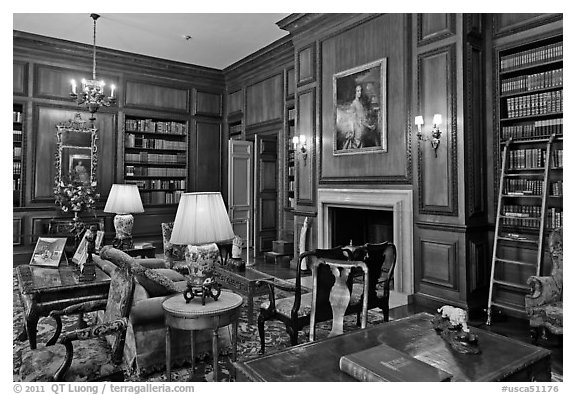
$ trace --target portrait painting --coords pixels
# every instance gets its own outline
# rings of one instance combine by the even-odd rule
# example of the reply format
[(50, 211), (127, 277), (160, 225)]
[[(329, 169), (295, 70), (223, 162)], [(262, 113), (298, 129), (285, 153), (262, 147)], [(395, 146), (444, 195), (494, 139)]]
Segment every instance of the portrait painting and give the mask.
[(70, 178), (73, 184), (86, 185), (90, 185), (91, 175), (91, 156), (84, 154), (73, 154), (69, 156), (69, 165), (68, 169)]
[(386, 97), (386, 58), (360, 66), (333, 75), (333, 96), (335, 124), (334, 139), (334, 155), (380, 152), (387, 152)]

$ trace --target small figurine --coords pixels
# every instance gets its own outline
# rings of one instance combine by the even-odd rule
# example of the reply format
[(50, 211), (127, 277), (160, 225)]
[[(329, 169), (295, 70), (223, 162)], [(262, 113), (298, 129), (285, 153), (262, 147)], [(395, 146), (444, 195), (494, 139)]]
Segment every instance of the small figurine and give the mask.
[(466, 311), (457, 307), (446, 305), (437, 310), (438, 314), (435, 315), (432, 321), (434, 328), (438, 334), (451, 345), (452, 348), (458, 352), (468, 354), (477, 354), (481, 352), (478, 346), (478, 339), (477, 335), (473, 334), (468, 326), (468, 315)]
[(462, 331), (468, 333), (470, 331), (467, 324), (468, 319), (468, 315), (466, 311), (460, 308), (455, 307), (446, 305), (436, 310), (441, 314), (442, 318), (448, 318), (451, 324), (454, 328), (461, 324)]
[(234, 270), (241, 271), (245, 270), (246, 265), (244, 261), (241, 256), (242, 256), (242, 249), (243, 243), (242, 238), (236, 235), (233, 240), (232, 245), (232, 256), (228, 263), (230, 268)]
[(97, 231), (96, 225), (91, 225), (86, 234), (87, 246), (87, 257), (86, 261), (80, 268), (80, 281), (90, 281), (95, 279), (96, 275), (95, 268), (95, 264), (92, 256), (95, 252), (95, 242)]

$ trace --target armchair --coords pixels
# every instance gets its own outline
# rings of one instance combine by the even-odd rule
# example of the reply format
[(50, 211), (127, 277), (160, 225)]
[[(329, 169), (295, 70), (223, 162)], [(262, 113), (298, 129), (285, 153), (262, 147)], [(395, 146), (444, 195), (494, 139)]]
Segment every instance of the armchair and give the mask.
[[(22, 357), (20, 376), (23, 381), (122, 381), (124, 376), (122, 358), (128, 320), (134, 289), (133, 275), (129, 266), (125, 265), (115, 269), (111, 276), (111, 280), (108, 299), (82, 303), (71, 306), (63, 310), (50, 312), (50, 316), (56, 320), (57, 326), (55, 333), (45, 346), (26, 352)], [(103, 320), (99, 324), (65, 333), (58, 342), (62, 328), (61, 315), (84, 313), (104, 309)]]
[(525, 296), (525, 306), (528, 316), (531, 336), (533, 343), (537, 343), (538, 339), (542, 332), (542, 338), (546, 339), (546, 331), (558, 335), (563, 335), (563, 228), (558, 228), (551, 232), (548, 241), (548, 245), (552, 263), (552, 268), (550, 276), (531, 276), (527, 282), (531, 289), (531, 293)]
[(171, 244), (170, 240), (173, 230), (174, 222), (161, 223), (163, 242), (163, 248), (165, 260), (168, 264), (168, 267), (183, 274), (188, 274), (189, 272), (188, 266), (185, 259), (186, 245)]

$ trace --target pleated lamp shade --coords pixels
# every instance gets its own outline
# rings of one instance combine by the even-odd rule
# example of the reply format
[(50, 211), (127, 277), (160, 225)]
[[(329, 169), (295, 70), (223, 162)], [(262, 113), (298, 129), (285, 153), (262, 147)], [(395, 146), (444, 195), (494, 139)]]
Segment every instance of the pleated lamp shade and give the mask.
[(220, 243), (234, 239), (234, 233), (220, 192), (200, 192), (198, 193), (186, 193), (181, 196), (176, 215), (170, 242), (173, 244), (200, 245), (210, 243)]
[(145, 212), (143, 206), (137, 186), (133, 184), (113, 184), (103, 212), (120, 214), (137, 213)]

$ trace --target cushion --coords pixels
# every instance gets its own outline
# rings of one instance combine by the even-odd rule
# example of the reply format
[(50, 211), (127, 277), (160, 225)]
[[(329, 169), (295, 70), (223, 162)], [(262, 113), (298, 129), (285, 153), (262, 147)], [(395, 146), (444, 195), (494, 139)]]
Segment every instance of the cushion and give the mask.
[[(275, 300), (276, 311), (282, 315), (287, 317), (291, 317), (291, 311), (294, 305), (295, 296), (290, 297), (283, 298)], [(300, 307), (298, 312), (298, 316), (309, 316), (311, 312), (312, 293), (301, 294), (301, 300)], [(260, 306), (261, 309), (268, 309), (270, 305), (269, 300), (265, 300)]]
[[(106, 341), (102, 338), (96, 338), (87, 340), (73, 342), (74, 348), (72, 363), (63, 380), (70, 382), (91, 381), (117, 373), (121, 370), (121, 366), (114, 363), (111, 358), (112, 354)], [(64, 345), (58, 343), (52, 346), (40, 346), (36, 349), (25, 352), (23, 356), (20, 371), (21, 380), (25, 382), (43, 382), (54, 381), (52, 378), (65, 359), (66, 351)]]
[(185, 278), (180, 274), (171, 269), (148, 269), (141, 273), (135, 275), (136, 279), (139, 284), (142, 285), (150, 297), (165, 296), (172, 294), (175, 285), (172, 283), (185, 280)]

